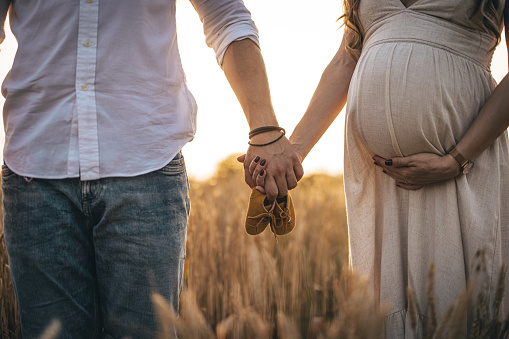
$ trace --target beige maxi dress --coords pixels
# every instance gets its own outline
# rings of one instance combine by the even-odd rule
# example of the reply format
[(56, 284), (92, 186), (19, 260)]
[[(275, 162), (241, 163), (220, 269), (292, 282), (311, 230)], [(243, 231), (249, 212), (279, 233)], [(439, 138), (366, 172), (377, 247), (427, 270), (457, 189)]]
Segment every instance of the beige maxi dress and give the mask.
[[(410, 191), (396, 187), (395, 181), (373, 164), (372, 156), (376, 154), (386, 158), (424, 152), (444, 155), (459, 141), (497, 84), (489, 73), (495, 39), (482, 31), (480, 18), (470, 16), (475, 0), (419, 0), (407, 9), (399, 0), (361, 0), (360, 5), (360, 18), (365, 31), (365, 43), (350, 85), (346, 117), (345, 184), (349, 229), (351, 266), (370, 277), (379, 302), (389, 302), (391, 306), (385, 322), (385, 337), (390, 338), (412, 338), (407, 310), (406, 286), (411, 285), (415, 289), (418, 301), (418, 327), (421, 334), (426, 324), (427, 305), (425, 289), (429, 264), (434, 262), (436, 269), (436, 300), (439, 318), (474, 274), (470, 264), (477, 250), (483, 248), (486, 254), (486, 270), (491, 283), (496, 284), (500, 265), (509, 263), (509, 158), (507, 131), (478, 157), (470, 173), (445, 182), (427, 186), (420, 190)], [(503, 314), (508, 313), (509, 295), (505, 294)], [(506, 3), (501, 0), (500, 19)], [(509, 273), (506, 279), (506, 291), (509, 286)]]

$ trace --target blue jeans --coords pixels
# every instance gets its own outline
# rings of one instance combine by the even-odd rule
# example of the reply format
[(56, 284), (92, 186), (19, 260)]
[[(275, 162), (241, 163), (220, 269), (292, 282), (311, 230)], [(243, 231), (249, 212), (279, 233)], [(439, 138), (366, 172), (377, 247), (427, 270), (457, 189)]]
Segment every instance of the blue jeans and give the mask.
[(136, 177), (118, 178), (107, 178), (91, 181), (81, 181), (77, 178), (50, 180), (24, 178), (15, 174), (7, 166), (2, 167), (5, 236), (11, 272), (21, 315), (22, 334), (24, 339), (37, 338), (55, 318), (61, 322), (62, 328), (59, 338), (153, 338), (158, 327), (151, 299), (152, 292), (158, 292), (166, 298), (176, 311), (182, 287), (187, 225), (190, 206), (188, 194), (188, 183), (183, 156), (179, 153), (169, 164), (160, 170)]

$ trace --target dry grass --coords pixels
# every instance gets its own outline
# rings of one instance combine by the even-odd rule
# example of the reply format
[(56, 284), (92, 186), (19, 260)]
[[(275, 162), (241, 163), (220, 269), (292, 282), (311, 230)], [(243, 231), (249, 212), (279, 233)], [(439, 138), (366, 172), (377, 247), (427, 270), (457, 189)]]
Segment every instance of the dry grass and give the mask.
[[(14, 289), (10, 277), (10, 271), (7, 254), (5, 246), (3, 230), (3, 215), (2, 204), (0, 204), (0, 338), (21, 338), (21, 331), (19, 323), (19, 315), (16, 300), (14, 294)], [(2, 199), (2, 193), (0, 189), (0, 202)]]
[[(283, 339), (314, 338), (378, 338), (383, 332), (383, 310), (377, 305), (366, 280), (347, 270), (347, 233), (344, 195), (341, 178), (324, 175), (312, 175), (303, 179), (292, 193), (297, 213), (297, 226), (291, 234), (279, 237), (277, 245), (269, 230), (257, 236), (248, 236), (243, 228), (249, 189), (243, 182), (243, 173), (233, 157), (222, 162), (213, 178), (205, 182), (191, 180), (190, 192), (192, 205), (188, 235), (184, 290), (181, 299), (181, 307), (178, 319), (162, 297), (154, 295), (152, 300), (157, 310), (160, 327), (159, 338), (168, 338), (176, 328), (181, 339), (215, 338), (220, 339), (279, 338)], [(435, 303), (434, 267), (430, 267), (427, 286), (428, 320), (426, 338), (461, 338), (468, 330), (471, 338), (508, 338), (509, 319), (500, 319), (500, 301), (503, 295), (505, 271), (501, 272), (493, 305), (488, 305), (486, 292), (488, 279), (484, 279), (482, 250), (478, 257), (479, 284), (471, 283), (441, 319), (437, 319)], [(16, 317), (17, 313), (6, 265), (4, 248), (0, 248), (0, 281), (2, 288), (0, 309), (2, 338), (20, 338)], [(467, 316), (473, 317), (472, 328), (466, 329)], [(413, 290), (408, 290), (409, 301), (415, 300)], [(417, 308), (415, 303), (409, 302), (409, 308)], [(53, 324), (53, 330), (58, 329), (59, 324)], [(47, 330), (47, 338), (51, 338), (51, 331)]]
[(324, 317), (337, 311), (337, 301), (331, 302), (336, 296), (334, 290), (326, 286), (339, 281), (342, 266), (347, 256), (347, 240), (346, 217), (344, 207), (344, 195), (341, 178), (318, 175), (307, 177), (292, 194), (297, 212), (297, 227), (291, 234), (279, 238), (277, 245), (269, 229), (258, 236), (249, 236), (244, 229), (245, 212), (250, 191), (243, 181), (243, 173), (232, 156), (220, 164), (214, 177), (208, 182), (191, 182), (191, 198), (192, 204), (188, 240), (186, 288), (194, 293), (198, 305), (211, 329), (219, 329), (218, 337), (272, 337), (277, 334), (283, 337), (295, 337), (287, 333), (300, 333), (303, 337), (309, 332), (311, 320)]

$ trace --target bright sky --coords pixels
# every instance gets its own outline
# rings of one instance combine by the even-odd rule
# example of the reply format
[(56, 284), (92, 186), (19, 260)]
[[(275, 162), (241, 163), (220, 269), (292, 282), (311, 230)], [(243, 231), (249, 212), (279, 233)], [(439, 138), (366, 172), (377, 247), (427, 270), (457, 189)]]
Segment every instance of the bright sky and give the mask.
[[(280, 124), (290, 134), (303, 114), (324, 69), (338, 49), (341, 37), (336, 20), (341, 15), (341, 0), (316, 0), (311, 6), (309, 0), (280, 1), (268, 0), (243, 0), (251, 11), (260, 33), (261, 45), (268, 73), (274, 107)], [(230, 154), (244, 152), (247, 146), (249, 128), (239, 105), (220, 68), (216, 63), (213, 51), (205, 45), (202, 25), (196, 13), (189, 2), (185, 0), (177, 0), (177, 20), (179, 47), (188, 84), (198, 103), (198, 130), (195, 139), (183, 148), (188, 171), (191, 177), (203, 179), (214, 173), (216, 164)], [(305, 160), (304, 165), (306, 173), (322, 171), (335, 174), (342, 172), (344, 115), (340, 115)], [(0, 81), (11, 67), (16, 47), (16, 41), (9, 32), (7, 38), (1, 46), (0, 61)], [(507, 55), (504, 41), (495, 53), (492, 66), (494, 78), (498, 81), (507, 73)], [(3, 106), (4, 98), (0, 96), (0, 105)]]

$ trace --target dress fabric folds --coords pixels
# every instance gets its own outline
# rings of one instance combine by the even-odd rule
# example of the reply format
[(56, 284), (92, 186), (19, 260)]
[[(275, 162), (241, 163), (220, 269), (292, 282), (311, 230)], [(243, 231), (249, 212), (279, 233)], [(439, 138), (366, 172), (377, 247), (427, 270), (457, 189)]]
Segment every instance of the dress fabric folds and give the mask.
[[(398, 0), (361, 0), (359, 11), (365, 34), (363, 49), (351, 82), (347, 101), (344, 174), (350, 242), (350, 259), (352, 268), (369, 277), (380, 303), (389, 303), (390, 310), (385, 320), (385, 338), (413, 338), (406, 294), (407, 285), (417, 292), (418, 332), (421, 337), (427, 323), (426, 281), (430, 264), (435, 265), (435, 295), (438, 317), (442, 316), (475, 272), (472, 263), (479, 249), (484, 253), (487, 280), (492, 286), (496, 285), (500, 268), (509, 262), (509, 152), (507, 131), (477, 158), (471, 171), (452, 180), (427, 186), (417, 191), (409, 191), (397, 187), (394, 179), (382, 173), (381, 169), (373, 165), (372, 156), (376, 154), (386, 158), (426, 152), (444, 155), (460, 140), (496, 86), (490, 72), (491, 60), (496, 39), (484, 31), (480, 14), (473, 14), (474, 0), (419, 0), (408, 8)], [(509, 293), (505, 294), (501, 313), (507, 315), (509, 304)], [(499, 19), (506, 2), (502, 0), (499, 5)], [(509, 287), (509, 273), (506, 277), (506, 291)], [(494, 287), (488, 293), (494, 298)]]

